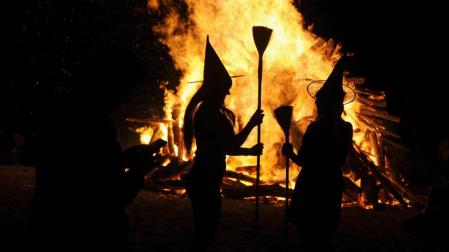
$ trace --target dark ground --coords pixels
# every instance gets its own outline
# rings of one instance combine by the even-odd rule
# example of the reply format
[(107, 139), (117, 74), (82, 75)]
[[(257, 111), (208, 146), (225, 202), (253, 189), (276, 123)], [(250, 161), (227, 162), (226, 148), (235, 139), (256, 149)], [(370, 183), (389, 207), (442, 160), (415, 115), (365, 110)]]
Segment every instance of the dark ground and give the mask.
[[(129, 208), (132, 230), (131, 237), (131, 244), (138, 251), (186, 251), (192, 231), (190, 205), (187, 198), (146, 191), (142, 191), (134, 202)], [(335, 251), (447, 251), (439, 249), (431, 244), (410, 235), (401, 228), (402, 220), (419, 212), (419, 209), (388, 209), (383, 211), (365, 210), (357, 207), (343, 208), (341, 224), (334, 241)], [(283, 209), (282, 205), (261, 204), (261, 233), (259, 237), (255, 236), (253, 232), (253, 202), (247, 201), (225, 199), (223, 203), (223, 212), (218, 232), (211, 251), (298, 251), (299, 242), (295, 228), (290, 225), (290, 237), (287, 246), (283, 240)], [(34, 168), (21, 166), (0, 166), (0, 251), (5, 252), (24, 251), (25, 245), (28, 220), (34, 187)]]

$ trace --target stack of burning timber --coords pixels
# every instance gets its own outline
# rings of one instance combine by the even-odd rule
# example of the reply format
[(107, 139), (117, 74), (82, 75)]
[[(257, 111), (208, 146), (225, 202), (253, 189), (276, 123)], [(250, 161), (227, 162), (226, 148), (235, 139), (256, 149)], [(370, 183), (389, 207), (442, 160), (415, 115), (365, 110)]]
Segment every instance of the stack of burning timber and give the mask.
[[(409, 152), (409, 149), (400, 143), (400, 137), (396, 132), (399, 125), (400, 118), (390, 114), (386, 111), (385, 93), (381, 91), (374, 91), (362, 87), (364, 78), (347, 78), (347, 82), (353, 82), (357, 96), (355, 103), (361, 108), (354, 119), (364, 130), (362, 145), (354, 142), (346, 163), (343, 169), (345, 186), (343, 202), (347, 205), (357, 205), (367, 208), (379, 208), (385, 206), (398, 206), (407, 207), (421, 204), (420, 200), (409, 190), (405, 179), (395, 164), (398, 152)], [(182, 142), (182, 129), (178, 125), (179, 112), (175, 109), (173, 113), (174, 120), (159, 120), (130, 118), (126, 119), (137, 128), (140, 127), (141, 136), (153, 140), (164, 138), (168, 139), (168, 144), (163, 151), (164, 161), (146, 177), (146, 189), (151, 190), (181, 195), (185, 193), (179, 176), (191, 168), (193, 158), (185, 153)], [(224, 197), (238, 199), (250, 199), (255, 197), (255, 174), (256, 166), (244, 166), (227, 171), (223, 183), (222, 192)], [(269, 184), (264, 182), (262, 177), (260, 185), (260, 196), (267, 200), (281, 200), (285, 195), (285, 188), (283, 184)], [(299, 131), (299, 126), (293, 123), (291, 131), (294, 139), (301, 139), (304, 132)], [(368, 152), (363, 150), (363, 144), (369, 145), (375, 151)], [(310, 122), (312, 118), (305, 118), (299, 122)]]
[[(291, 0), (269, 1), (233, 1), (232, 5), (224, 1), (185, 1), (188, 10), (188, 17), (171, 1), (149, 1), (149, 11), (169, 10), (163, 21), (153, 27), (153, 32), (158, 35), (162, 44), (167, 47), (174, 66), (182, 73), (175, 90), (164, 84), (160, 86), (165, 89), (164, 117), (169, 120), (129, 118), (147, 143), (163, 137), (168, 143), (164, 151), (166, 161), (148, 177), (147, 188), (174, 193), (183, 193), (180, 175), (190, 169), (193, 157), (186, 154), (182, 141), (182, 116), (188, 102), (199, 87), (203, 69), (203, 53), (206, 36), (210, 35), (211, 42), (229, 73), (237, 75), (244, 73), (245, 77), (235, 79), (230, 95), (226, 100), (226, 105), (236, 113), (236, 131), (241, 130), (256, 107), (255, 93), (263, 90), (263, 96), (257, 97), (266, 113), (261, 131), (264, 153), (260, 159), (260, 197), (284, 198), (286, 183), (292, 189), (300, 167), (290, 165), (290, 180), (286, 182), (285, 161), (280, 150), (285, 137), (270, 110), (286, 105), (293, 106), (290, 140), (297, 150), (308, 124), (314, 120), (314, 102), (307, 92), (307, 86), (312, 80), (325, 80), (342, 54), (342, 45), (332, 39), (327, 40), (319, 37), (304, 27), (304, 20)], [(410, 151), (402, 145), (397, 130), (401, 119), (386, 112), (385, 93), (364, 88), (364, 79), (345, 76), (344, 83), (355, 90), (357, 94), (356, 100), (345, 107), (346, 114), (343, 119), (350, 122), (354, 127), (353, 147), (344, 168), (345, 186), (344, 202), (371, 208), (387, 205), (396, 205), (405, 207), (419, 203), (409, 189), (396, 164), (399, 153)], [(222, 192), (224, 197), (244, 199), (255, 197), (256, 157), (228, 157), (227, 162), (227, 172), (223, 182)], [(267, 51), (264, 55), (264, 89), (255, 84), (259, 79), (257, 58), (262, 59), (254, 36), (250, 36), (253, 25), (265, 25), (273, 30)], [(250, 134), (246, 144), (256, 144), (256, 134)], [(235, 18), (235, 14), (241, 11), (245, 5), (245, 15)], [(222, 29), (229, 26), (233, 29)]]

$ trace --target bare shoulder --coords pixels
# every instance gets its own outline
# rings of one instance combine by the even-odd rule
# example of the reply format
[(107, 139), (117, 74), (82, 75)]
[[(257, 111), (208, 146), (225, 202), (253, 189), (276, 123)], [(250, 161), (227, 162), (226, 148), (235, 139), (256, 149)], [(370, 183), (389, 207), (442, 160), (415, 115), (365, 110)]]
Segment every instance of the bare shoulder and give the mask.
[(346, 130), (351, 130), (352, 132), (353, 128), (353, 127), (351, 123), (347, 121), (344, 121), (344, 126)]
[(306, 132), (309, 131), (314, 131), (317, 127), (318, 123), (316, 121), (312, 121), (307, 127)]
[(344, 121), (344, 125), (343, 123), (344, 127), (345, 133), (348, 134), (352, 135), (353, 129), (353, 127), (351, 123), (346, 121)]
[(194, 111), (194, 115), (195, 121), (201, 120), (205, 120), (203, 119), (210, 117), (210, 110), (207, 105), (206, 107), (204, 104), (205, 103), (200, 103), (196, 108)]

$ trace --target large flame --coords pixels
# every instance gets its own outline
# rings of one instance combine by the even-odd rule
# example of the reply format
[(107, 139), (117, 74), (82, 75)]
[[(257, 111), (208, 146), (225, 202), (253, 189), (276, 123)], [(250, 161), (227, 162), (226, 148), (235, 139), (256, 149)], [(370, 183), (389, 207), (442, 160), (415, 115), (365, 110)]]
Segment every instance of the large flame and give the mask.
[[(261, 180), (268, 183), (283, 183), (285, 179), (284, 160), (279, 151), (284, 138), (282, 131), (273, 116), (273, 110), (282, 105), (290, 105), (294, 106), (293, 117), (293, 142), (298, 147), (303, 133), (310, 121), (314, 119), (315, 113), (314, 101), (308, 94), (306, 90), (307, 85), (311, 80), (326, 79), (341, 54), (340, 50), (341, 46), (332, 40), (326, 41), (303, 28), (303, 19), (291, 0), (269, 0), (263, 1), (231, 0), (186, 0), (188, 17), (187, 21), (184, 13), (180, 13), (175, 3), (168, 0), (163, 1), (149, 0), (148, 7), (150, 11), (156, 11), (163, 6), (169, 13), (161, 24), (152, 28), (160, 35), (161, 42), (167, 46), (177, 68), (183, 72), (180, 83), (176, 90), (166, 90), (165, 103), (166, 119), (174, 122), (178, 128), (182, 128), (183, 114), (187, 104), (201, 83), (187, 83), (202, 79), (206, 36), (210, 35), (210, 40), (231, 75), (242, 74), (246, 76), (234, 79), (231, 94), (226, 101), (226, 105), (236, 114), (238, 123), (236, 131), (244, 126), (257, 107), (257, 66), (258, 54), (253, 39), (251, 30), (253, 26), (265, 26), (273, 29), (272, 37), (264, 56), (262, 107), (266, 114), (262, 127), (262, 141), (265, 147), (261, 162)], [(361, 106), (357, 101), (345, 106), (345, 119), (351, 122), (354, 128), (354, 141), (368, 156), (373, 162), (377, 163), (376, 151), (370, 143), (371, 135), (356, 116)], [(255, 157), (228, 157), (227, 163), (230, 170), (245, 166), (253, 166), (256, 162)], [(256, 143), (256, 132), (254, 130), (245, 144), (248, 148)], [(292, 167), (291, 174), (298, 174), (300, 167)], [(294, 185), (294, 176), (291, 177), (290, 186)], [(180, 153), (183, 159), (189, 158)]]

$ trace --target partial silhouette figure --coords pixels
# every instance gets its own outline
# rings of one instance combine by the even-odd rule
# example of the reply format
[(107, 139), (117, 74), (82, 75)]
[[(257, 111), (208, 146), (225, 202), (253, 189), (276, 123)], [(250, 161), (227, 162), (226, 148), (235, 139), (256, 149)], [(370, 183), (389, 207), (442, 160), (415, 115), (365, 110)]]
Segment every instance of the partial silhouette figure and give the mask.
[(440, 161), (440, 171), (442, 175), (442, 182), (443, 186), (448, 186), (449, 184), (449, 132), (445, 132), (445, 133), (442, 138), (438, 148), (438, 158)]
[(144, 176), (158, 161), (158, 157), (153, 157), (165, 143), (159, 140), (152, 145), (141, 145), (122, 151), (110, 116), (113, 111), (128, 98), (128, 94), (136, 83), (145, 76), (145, 72), (134, 54), (122, 47), (111, 47), (99, 51), (92, 56), (82, 68), (74, 83), (74, 88), (70, 95), (60, 103), (48, 108), (42, 121), (38, 146), (39, 158), (36, 171), (36, 187), (33, 205), (29, 247), (30, 251), (126, 251), (128, 247), (128, 223), (126, 207), (135, 197), (143, 183)]
[(190, 101), (185, 111), (184, 126), (184, 139), (187, 150), (191, 152), (193, 137), (195, 137), (197, 149), (195, 153), (194, 164), (190, 172), (182, 176), (192, 205), (194, 226), (194, 235), (191, 247), (191, 251), (206, 251), (213, 240), (218, 225), (221, 208), (221, 197), (220, 188), (226, 168), (226, 155), (257, 155), (262, 153), (263, 144), (255, 145), (251, 148), (241, 148), (252, 129), (262, 122), (264, 114), (261, 110), (256, 111), (248, 123), (240, 133), (234, 134), (235, 117), (232, 111), (226, 108), (224, 104), (225, 98), (228, 94), (232, 84), (232, 80), (226, 69), (207, 38), (205, 54), (203, 84)]
[(441, 179), (437, 185), (433, 186), (427, 200), (426, 205), (422, 213), (419, 214), (406, 219), (403, 223), (403, 228), (410, 233), (437, 244), (442, 247), (449, 248), (449, 243), (447, 239), (449, 232), (448, 228), (449, 226), (449, 135), (447, 131), (440, 140), (438, 151), (438, 155)]
[(283, 154), (302, 167), (301, 171), (297, 179), (292, 197), (289, 215), (289, 221), (297, 225), (306, 251), (331, 251), (331, 239), (336, 230), (340, 215), (343, 184), (342, 169), (352, 142), (352, 125), (340, 118), (344, 109), (343, 104), (345, 96), (342, 85), (343, 73), (346, 58), (342, 58), (337, 63), (333, 71), (315, 96), (318, 115), (316, 120), (309, 125), (304, 135), (298, 155), (294, 153), (292, 145), (287, 143), (283, 145)]
[(11, 131), (1, 128), (0, 129), (0, 164), (4, 164), (13, 163), (12, 160), (12, 152), (15, 146), (14, 136)]

